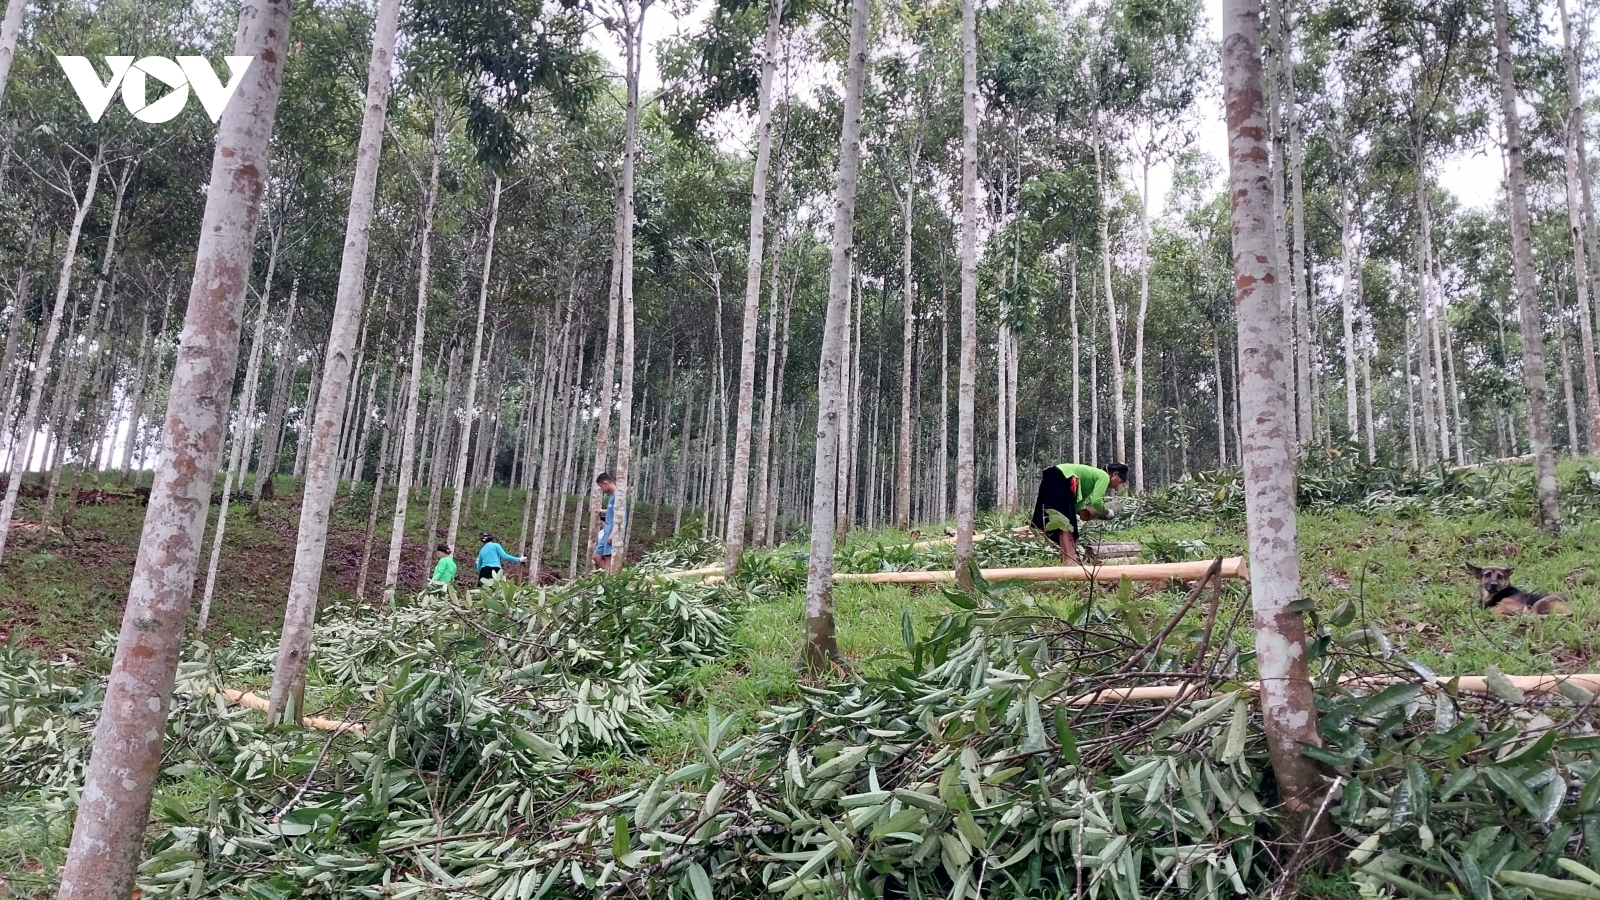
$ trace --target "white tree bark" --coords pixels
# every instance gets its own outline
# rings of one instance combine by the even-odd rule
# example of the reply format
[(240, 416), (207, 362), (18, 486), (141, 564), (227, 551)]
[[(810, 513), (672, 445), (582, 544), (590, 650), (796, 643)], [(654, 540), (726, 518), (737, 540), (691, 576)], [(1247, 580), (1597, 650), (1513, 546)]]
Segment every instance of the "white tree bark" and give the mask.
[[(635, 242), (635, 174), (638, 149), (638, 122), (643, 26), (650, 0), (640, 0), (637, 19), (629, 19), (625, 32), (628, 44), (626, 57), (627, 73), (622, 185), (623, 217), (620, 285), (622, 337), (617, 461), (614, 472), (616, 488), (613, 497), (613, 521), (611, 573), (620, 573), (626, 562), (630, 525), (629, 500), (636, 347), (635, 341), (634, 264)], [(752, 367), (749, 382), (754, 383)], [(748, 382), (742, 376), (741, 385)]]
[(1081, 338), (1078, 307), (1077, 247), (1070, 248), (1070, 290), (1068, 302), (1069, 322), (1071, 333), (1072, 387), (1072, 448), (1071, 459), (1076, 462), (1082, 459), (1081, 420), (1082, 409), (1081, 400)]
[[(466, 491), (466, 479), (473, 427), (478, 418), (476, 411), (478, 380), (483, 361), (482, 354), (487, 302), (503, 183), (500, 176), (496, 174), (491, 193), (490, 208), (480, 282), (472, 356), (470, 363), (454, 472), (451, 513), (445, 541), (452, 548), (456, 548), (462, 509)], [(480, 442), (486, 438), (480, 433)]]
[(3, 99), (10, 69), (14, 60), (27, 0), (9, 0), (3, 20), (0, 20), (0, 102)]
[(1135, 326), (1134, 373), (1134, 420), (1133, 424), (1134, 454), (1133, 466), (1134, 490), (1141, 493), (1146, 489), (1144, 454), (1144, 339), (1149, 300), (1150, 258), (1149, 237), (1149, 207), (1150, 197), (1149, 172), (1151, 165), (1150, 153), (1142, 153), (1142, 191), (1140, 195), (1140, 290), (1139, 305)]
[(735, 573), (741, 563), (745, 540), (746, 509), (749, 485), (756, 352), (765, 232), (766, 198), (772, 139), (772, 95), (776, 74), (783, 0), (769, 0), (761, 78), (758, 94), (757, 148), (754, 166), (748, 236), (748, 253), (741, 339), (740, 373), (728, 523), (725, 539), (725, 565), (729, 574)]
[(284, 433), (287, 402), (296, 367), (296, 354), (294, 349), (293, 328), (298, 302), (298, 291), (300, 280), (298, 274), (291, 282), (288, 305), (280, 334), (271, 395), (269, 403), (252, 496), (252, 504), (257, 506), (264, 497), (272, 495), (272, 480), (277, 470)]
[(175, 367), (162, 446), (129, 593), (61, 883), (61, 900), (126, 900), (131, 894), (162, 756), (170, 700), (200, 549), (202, 531), (228, 413), (229, 386), (236, 368), (243, 301), (263, 186), (268, 176), (269, 148), (289, 30), (290, 4), (279, 0), (242, 0), (233, 54), (255, 58), (220, 120), (182, 342)]
[(1508, 173), (1508, 192), (1510, 196), (1513, 270), (1523, 347), (1523, 373), (1527, 391), (1529, 437), (1535, 460), (1540, 521), (1545, 529), (1556, 534), (1561, 528), (1553, 447), (1550, 434), (1542, 326), (1534, 267), (1531, 221), (1528, 208), (1524, 155), (1510, 47), (1507, 0), (1494, 0), (1493, 7), (1500, 103), (1504, 129), (1504, 150)]
[(1582, 363), (1589, 454), (1600, 453), (1600, 378), (1597, 374), (1596, 348), (1591, 315), (1593, 286), (1588, 255), (1589, 238), (1585, 210), (1592, 216), (1592, 207), (1587, 206), (1583, 188), (1584, 136), (1582, 84), (1565, 0), (1558, 0), (1563, 34), (1563, 56), (1567, 83), (1566, 152), (1566, 196), (1574, 258), (1580, 343)]
[(315, 415), (311, 422), (306, 464), (306, 480), (284, 623), (269, 700), (268, 721), (298, 721), (324, 562), (330, 511), (337, 487), (340, 416), (351, 386), (351, 348), (365, 293), (366, 262), (374, 212), (373, 200), (380, 161), (400, 0), (380, 0), (374, 29), (361, 132), (352, 184), (340, 273)]
[(4, 551), (16, 506), (21, 482), (31, 455), (31, 443), (38, 426), (44, 388), (70, 290), (78, 243), (85, 221), (93, 202), (104, 160), (104, 147), (99, 147), (92, 159), (82, 198), (72, 196), (76, 209), (64, 251), (55, 300), (39, 346), (29, 391), (29, 399), (20, 425), (13, 439), (10, 451), (10, 471), (4, 500), (0, 502), (0, 556)]
[[(954, 553), (954, 567), (958, 583), (970, 588), (975, 510), (975, 417), (977, 318), (977, 130), (977, 37), (975, 0), (962, 0), (963, 80), (962, 84), (963, 128), (962, 146), (960, 304), (961, 341), (958, 380), (957, 459), (955, 493), (956, 542)], [(1100, 220), (1102, 243), (1106, 241), (1106, 213), (1102, 205)], [(1098, 140), (1095, 145), (1097, 179), (1100, 173)], [(1107, 266), (1109, 289), (1109, 260)]]
[(1314, 695), (1307, 666), (1304, 623), (1299, 608), (1299, 569), (1296, 527), (1294, 412), (1290, 402), (1289, 380), (1295, 372), (1283, 350), (1290, 345), (1286, 311), (1278, 296), (1281, 284), (1273, 263), (1272, 197), (1261, 84), (1259, 0), (1223, 0), (1223, 59), (1224, 103), (1228, 130), (1238, 337), (1242, 368), (1239, 398), (1246, 426), (1242, 447), (1252, 583), (1252, 602), (1264, 724), (1271, 762), (1286, 810), (1301, 825), (1290, 833), (1301, 834), (1308, 824), (1325, 834), (1327, 825), (1315, 815), (1324, 787), (1313, 761), (1301, 753), (1304, 746), (1320, 746)]
[(1112, 281), (1113, 274), (1109, 236), (1109, 222), (1110, 212), (1098, 122), (1091, 132), (1097, 185), (1097, 195), (1100, 199), (1098, 221), (1103, 282), (1107, 315), (1109, 351), (1111, 366), (1115, 437), (1113, 447), (1115, 457), (1119, 462), (1127, 459), (1126, 393), (1121, 341)]
[(806, 602), (806, 665), (812, 672), (830, 672), (838, 657), (832, 601), (832, 582), (835, 518), (843, 382), (842, 373), (854, 251), (853, 229), (861, 144), (861, 122), (867, 52), (866, 38), (871, 0), (852, 0), (840, 149), (829, 274), (829, 292), (820, 357), (812, 519)]
[(213, 545), (196, 627), (198, 633), (207, 629), (224, 542), (234, 483), (242, 478), (243, 469), (249, 462), (256, 394), (265, 336), (265, 324), (271, 281), (265, 281), (257, 312), (250, 354), (248, 358), (236, 424), (232, 431), (232, 445), (228, 467), (225, 472), (218, 517), (213, 530)]
[(902, 203), (902, 256), (901, 260), (902, 306), (901, 402), (896, 458), (893, 515), (893, 526), (905, 531), (911, 528), (912, 436), (915, 427), (913, 413), (913, 344), (916, 320), (913, 278), (913, 235), (916, 174), (920, 153), (921, 138), (919, 133), (912, 139), (908, 154), (908, 165)]
[(1346, 427), (1349, 439), (1354, 440), (1358, 433), (1358, 388), (1356, 370), (1356, 355), (1354, 323), (1354, 301), (1356, 274), (1356, 259), (1354, 249), (1354, 234), (1348, 185), (1345, 179), (1340, 177), (1338, 187), (1339, 191), (1341, 238), (1341, 258), (1343, 277), (1341, 296), (1345, 382)]

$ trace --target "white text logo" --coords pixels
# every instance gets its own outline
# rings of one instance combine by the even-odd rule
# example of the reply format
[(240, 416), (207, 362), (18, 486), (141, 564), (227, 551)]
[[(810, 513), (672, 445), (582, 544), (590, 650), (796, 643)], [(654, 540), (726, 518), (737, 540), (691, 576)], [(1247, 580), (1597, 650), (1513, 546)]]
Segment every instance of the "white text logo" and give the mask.
[[(179, 56), (176, 60), (160, 57), (109, 56), (104, 58), (111, 74), (109, 81), (102, 81), (88, 58), (80, 56), (56, 56), (58, 61), (92, 121), (97, 123), (108, 109), (120, 86), (124, 104), (134, 117), (147, 123), (163, 123), (175, 118), (187, 106), (190, 87), (194, 91), (212, 122), (217, 122), (253, 59), (245, 56), (230, 56), (225, 58), (229, 71), (229, 82), (223, 86), (207, 59), (197, 56)], [(147, 78), (153, 78), (172, 89), (165, 95), (147, 103)]]

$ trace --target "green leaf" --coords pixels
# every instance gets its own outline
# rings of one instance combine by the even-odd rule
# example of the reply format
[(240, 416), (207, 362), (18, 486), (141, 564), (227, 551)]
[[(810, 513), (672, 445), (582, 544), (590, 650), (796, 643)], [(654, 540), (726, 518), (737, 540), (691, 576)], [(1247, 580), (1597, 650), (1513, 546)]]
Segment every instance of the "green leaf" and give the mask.
[(1439, 793), (1439, 798), (1441, 802), (1447, 801), (1457, 793), (1476, 781), (1479, 770), (1475, 767), (1467, 767), (1455, 772), (1446, 781)]
[(1030, 691), (1024, 702), (1025, 728), (1025, 738), (1019, 748), (1020, 752), (1027, 753), (1037, 752), (1044, 749), (1048, 746), (1042, 719), (1039, 701)]
[[(1063, 760), (1070, 765), (1075, 766), (1079, 765), (1079, 757), (1074, 734), (1068, 721), (1065, 707), (1058, 705), (1054, 712), (1054, 728)], [(1600, 778), (1595, 780), (1600, 783)]]
[(1552, 727), (1544, 732), (1540, 737), (1529, 746), (1497, 764), (1509, 767), (1515, 767), (1536, 762), (1547, 753), (1555, 743), (1559, 735), (1558, 729)]
[(1497, 766), (1489, 766), (1482, 770), (1484, 775), (1504, 794), (1536, 819), (1543, 814), (1543, 804), (1537, 799), (1522, 781), (1512, 774)]
[(1600, 888), (1600, 873), (1576, 861), (1560, 857), (1556, 862), (1557, 866), (1572, 874), (1583, 879)]
[(1525, 701), (1525, 697), (1522, 691), (1514, 686), (1506, 676), (1496, 667), (1492, 665), (1485, 669), (1485, 681), (1488, 688), (1501, 700), (1512, 705), (1522, 705)]
[(614, 831), (612, 843), (613, 860), (620, 860), (630, 852), (631, 844), (627, 816), (618, 813), (613, 820)]
[(1412, 683), (1394, 684), (1363, 702), (1356, 713), (1357, 717), (1367, 719), (1378, 718), (1393, 709), (1406, 705), (1416, 698), (1424, 689), (1424, 685)]
[(912, 650), (916, 644), (912, 618), (910, 609), (907, 609), (902, 612), (901, 621), (901, 634), (903, 645), (907, 651)]
[(689, 866), (687, 871), (689, 883), (694, 894), (694, 900), (715, 900), (709, 875), (699, 862), (692, 862)]
[(1432, 792), (1431, 780), (1420, 762), (1415, 759), (1409, 759), (1406, 765), (1407, 779), (1412, 791), (1412, 801), (1416, 820), (1424, 824), (1428, 823), (1429, 803)]
[(1581, 882), (1554, 878), (1540, 874), (1515, 871), (1502, 871), (1495, 877), (1503, 883), (1525, 888), (1537, 896), (1557, 900), (1600, 900), (1600, 888)]

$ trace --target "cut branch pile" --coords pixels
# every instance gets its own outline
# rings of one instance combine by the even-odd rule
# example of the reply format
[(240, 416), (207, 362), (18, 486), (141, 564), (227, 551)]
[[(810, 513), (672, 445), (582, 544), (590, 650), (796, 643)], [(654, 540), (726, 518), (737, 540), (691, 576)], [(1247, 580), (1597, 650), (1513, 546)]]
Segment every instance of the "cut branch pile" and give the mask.
[[(1233, 642), (1248, 605), (1213, 561), (1170, 620), (1145, 622), (1140, 601), (1113, 591), (1054, 616), (1022, 594), (946, 594), (956, 611), (922, 627), (907, 615), (899, 661), (876, 674), (807, 687), (750, 731), (712, 711), (692, 727), (694, 752), (681, 766), (621, 786), (596, 780), (595, 754), (641, 747), (692, 668), (722, 658), (737, 590), (674, 587), (651, 579), (586, 581), (554, 591), (503, 584), (461, 600), (429, 593), (390, 617), (333, 612), (317, 632), (316, 674), (324, 704), (362, 703), (367, 734), (264, 728), (255, 714), (224, 703), (217, 681), (249, 681), (271, 663), (271, 647), (234, 646), (184, 662), (169, 737), (170, 776), (187, 782), (157, 807), (158, 827), (138, 884), (147, 898), (279, 896), (312, 884), (331, 894), (376, 899), (466, 895), (494, 898), (857, 896), (1024, 896), (1054, 890), (1127, 900), (1167, 893), (1224, 898), (1284, 883), (1291, 854), (1266, 840), (1277, 812), (1244, 648)], [(1588, 823), (1600, 793), (1590, 706), (1600, 680), (1484, 677), (1484, 690), (1381, 659), (1335, 655), (1325, 632), (1313, 645), (1324, 719), (1324, 747), (1308, 749), (1344, 782), (1325, 806), (1359, 879), (1376, 889), (1433, 895), (1556, 875), (1544, 846), (1588, 852)], [(79, 776), (97, 706), (95, 684), (9, 648), (3, 657), (0, 797), (13, 807), (61, 810)]]

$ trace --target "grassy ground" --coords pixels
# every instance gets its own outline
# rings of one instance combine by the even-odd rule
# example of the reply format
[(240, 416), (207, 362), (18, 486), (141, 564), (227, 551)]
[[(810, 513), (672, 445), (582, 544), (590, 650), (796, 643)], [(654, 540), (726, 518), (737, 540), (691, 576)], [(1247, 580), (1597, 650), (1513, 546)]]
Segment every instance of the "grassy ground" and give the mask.
[[(22, 497), (0, 567), (0, 640), (14, 640), (51, 654), (85, 648), (119, 625), (146, 511), (137, 498), (111, 496), (104, 504), (79, 506), (70, 528), (59, 527), (67, 498), (63, 491), (49, 533), (38, 528), (41, 499)], [(230, 508), (212, 613), (213, 634), (220, 638), (277, 632), (294, 563), (295, 539), (302, 497), (294, 479), (279, 477), (276, 500), (264, 501), (257, 512), (236, 497)], [(334, 504), (320, 602), (347, 601), (355, 596), (365, 543), (371, 490), (352, 492), (346, 484)], [(470, 577), (480, 531), (494, 532), (511, 550), (521, 531), (524, 495), (496, 487), (490, 494), (486, 509), (480, 500), (464, 510), (456, 554), (463, 586)], [(427, 496), (425, 492), (408, 507), (402, 584), (417, 590), (424, 582), (437, 556), (426, 545)], [(395, 496), (391, 487), (383, 498), (367, 585), (368, 595), (380, 594)], [(671, 518), (651, 506), (637, 511), (639, 526), (630, 555), (642, 553), (655, 541), (657, 528), (670, 532)], [(203, 592), (219, 504), (212, 503), (193, 605), (197, 609)], [(570, 555), (571, 497), (564, 532), (544, 565), (566, 571)], [(130, 494), (135, 485), (117, 486), (113, 476), (103, 486), (108, 492)], [(441, 532), (448, 522), (451, 493), (447, 488), (441, 507)], [(587, 553), (579, 554), (579, 566), (587, 568)]]

